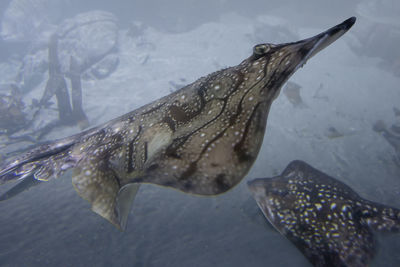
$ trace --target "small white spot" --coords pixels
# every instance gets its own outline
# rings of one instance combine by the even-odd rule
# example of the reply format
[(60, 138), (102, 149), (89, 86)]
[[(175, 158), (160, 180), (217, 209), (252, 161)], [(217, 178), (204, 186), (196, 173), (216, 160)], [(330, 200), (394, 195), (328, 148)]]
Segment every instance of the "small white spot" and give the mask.
[(212, 113), (212, 110), (211, 110), (207, 113), (210, 114)]
[(184, 100), (186, 96), (184, 94), (183, 96), (182, 94), (181, 99)]
[(220, 85), (216, 85), (214, 88), (215, 90), (219, 90), (220, 89)]
[(328, 231), (326, 234), (327, 239), (328, 238), (330, 238), (330, 233)]
[(259, 64), (259, 62), (257, 61), (253, 63), (253, 66), (255, 66)]
[(290, 64), (290, 60), (289, 60), (285, 62), (285, 66), (286, 65)]
[(234, 133), (236, 136), (240, 134), (238, 133), (240, 132), (236, 131)]
[(322, 205), (319, 203), (315, 203), (315, 207), (319, 210), (323, 209), (322, 208)]
[(173, 165), (172, 168), (173, 170), (174, 168), (174, 170), (178, 168), (178, 166), (177, 165)]
[(200, 137), (204, 137), (205, 135), (205, 133), (201, 133), (200, 136)]
[(91, 174), (91, 172), (92, 171), (89, 170), (85, 171), (85, 175), (88, 176), (92, 175)]
[(247, 99), (250, 101), (252, 101), (254, 99), (253, 96), (251, 96)]
[(61, 166), (61, 170), (66, 170), (70, 167), (72, 166), (68, 164), (64, 164)]
[(282, 56), (283, 54), (283, 52), (281, 52), (277, 55)]

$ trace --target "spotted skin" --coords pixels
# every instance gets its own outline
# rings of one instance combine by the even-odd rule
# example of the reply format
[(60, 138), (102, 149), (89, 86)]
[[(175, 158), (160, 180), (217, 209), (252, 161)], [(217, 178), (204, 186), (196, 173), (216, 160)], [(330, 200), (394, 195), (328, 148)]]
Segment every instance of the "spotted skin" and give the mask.
[[(93, 210), (117, 226), (123, 228), (121, 217), (125, 217), (130, 207), (124, 202), (133, 200), (128, 194), (135, 194), (138, 189), (124, 190), (126, 186), (139, 183), (150, 183), (174, 188), (184, 192), (202, 195), (216, 195), (227, 191), (240, 182), (255, 161), (263, 140), (269, 108), (273, 100), (277, 97), (284, 82), (311, 57), (344, 34), (355, 23), (355, 18), (350, 18), (342, 23), (314, 37), (293, 43), (275, 45), (271, 44), (256, 45), (251, 56), (238, 65), (215, 72), (192, 83), (173, 93), (102, 125), (82, 133), (40, 146), (11, 161), (0, 169), (0, 183), (25, 177), (33, 174), (37, 180), (47, 180), (59, 176), (67, 169), (74, 168), (72, 182), (79, 195), (90, 202)], [(125, 197), (119, 198), (122, 189)]]
[(368, 266), (375, 253), (376, 246), (373, 231), (399, 232), (400, 226), (400, 210), (361, 198), (358, 194), (345, 184), (323, 173), (304, 162), (296, 160), (290, 163), (279, 177), (252, 180), (248, 184), (250, 189), (260, 208), (270, 223), (283, 235), (296, 245), (314, 266)]

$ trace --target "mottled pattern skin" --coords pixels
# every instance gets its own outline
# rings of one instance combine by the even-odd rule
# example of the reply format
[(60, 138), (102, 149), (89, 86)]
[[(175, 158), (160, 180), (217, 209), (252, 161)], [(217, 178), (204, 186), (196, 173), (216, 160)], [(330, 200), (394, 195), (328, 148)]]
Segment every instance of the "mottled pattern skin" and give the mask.
[(261, 210), (272, 225), (298, 247), (314, 266), (367, 266), (374, 254), (376, 246), (373, 231), (399, 232), (400, 226), (400, 210), (387, 206), (363, 199), (347, 185), (323, 173), (304, 162), (296, 160), (290, 163), (279, 177), (252, 180), (248, 184)]
[(213, 195), (225, 192), (240, 182), (255, 161), (263, 140), (270, 105), (277, 96), (282, 85), (305, 61), (341, 36), (354, 24), (355, 18), (350, 19), (314, 37), (298, 42), (278, 45), (262, 44), (255, 46), (252, 55), (236, 66), (221, 70), (200, 79), (173, 93), (107, 123), (77, 135), (63, 139), (41, 146), (10, 162), (0, 170), (0, 183), (33, 174), (37, 180), (46, 180), (58, 176), (69, 168), (75, 168), (72, 181), (79, 195), (91, 202), (93, 210), (121, 228), (121, 216), (128, 211), (120, 209), (120, 205), (129, 200), (119, 198), (122, 189), (126, 197), (133, 194), (123, 187), (136, 183), (150, 183), (175, 188), (184, 192), (202, 195)]

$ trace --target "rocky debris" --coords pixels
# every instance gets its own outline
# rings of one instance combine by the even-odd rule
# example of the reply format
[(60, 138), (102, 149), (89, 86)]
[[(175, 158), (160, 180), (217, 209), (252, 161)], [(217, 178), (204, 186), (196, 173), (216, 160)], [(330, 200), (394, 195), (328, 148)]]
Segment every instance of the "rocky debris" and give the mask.
[(64, 20), (59, 26), (56, 32), (59, 37), (59, 47), (58, 53), (62, 72), (65, 73), (69, 71), (70, 67), (70, 57), (73, 56), (81, 71), (83, 72), (96, 64), (101, 62), (107, 55), (117, 52), (118, 38), (118, 29), (117, 18), (111, 13), (103, 11), (88, 11), (90, 12), (81, 13), (72, 18)]
[(294, 82), (290, 82), (289, 80), (284, 88), (283, 92), (286, 97), (293, 106), (299, 108), (304, 108), (308, 106), (303, 102), (300, 93), (301, 86), (298, 84)]
[(391, 128), (388, 128), (384, 122), (385, 121), (379, 120), (374, 124), (372, 129), (376, 132), (381, 134), (390, 145), (394, 148), (396, 155), (394, 159), (395, 163), (400, 166), (400, 132), (396, 130), (400, 129), (399, 125), (393, 124)]
[(348, 40), (351, 47), (355, 53), (370, 57), (376, 57), (380, 59), (379, 67), (386, 69), (397, 76), (400, 76), (400, 50), (397, 48), (400, 41), (400, 20), (397, 18), (400, 10), (400, 2), (393, 0), (371, 0), (360, 2), (355, 10), (363, 21), (359, 26), (358, 31), (354, 31), (352, 34), (354, 38)]
[[(70, 71), (70, 61), (71, 57), (75, 58), (77, 66), (81, 74), (88, 73), (90, 74), (83, 77), (98, 79), (96, 78), (104, 79), (117, 69), (119, 62), (118, 53), (118, 32), (117, 18), (111, 13), (103, 11), (89, 11), (65, 20), (56, 28), (50, 36), (57, 35), (58, 43), (57, 53), (59, 62), (60, 72), (65, 75)], [(49, 61), (47, 44), (30, 51), (24, 58), (17, 78), (17, 82), (24, 91), (29, 91), (45, 79), (45, 75)]]
[(65, 77), (61, 71), (61, 68), (58, 56), (58, 35), (54, 34), (51, 38), (49, 45), (49, 76), (44, 93), (40, 101), (40, 106), (45, 106), (51, 98), (55, 95), (57, 100), (59, 119), (61, 124), (74, 124), (78, 123), (82, 129), (85, 128), (89, 125), (87, 117), (83, 110), (82, 103), (81, 69), (75, 58), (71, 55), (70, 60), (70, 69), (67, 75), (71, 82), (71, 92), (72, 106), (71, 103), (67, 85)]
[(341, 137), (345, 136), (344, 135), (344, 134), (338, 131), (335, 127), (332, 126), (328, 128), (325, 133), (325, 136), (329, 138), (329, 139), (333, 139)]
[(6, 134), (10, 134), (17, 131), (27, 125), (28, 123), (24, 109), (25, 105), (22, 101), (22, 95), (19, 89), (15, 85), (11, 84), (10, 87), (10, 94), (0, 94), (0, 132)]
[(30, 43), (35, 42), (42, 42), (46, 43), (48, 39), (55, 27), (54, 25), (62, 18), (65, 6), (67, 5), (68, 0), (12, 0), (8, 5), (4, 13), (1, 25), (1, 30), (0, 35), (3, 40), (11, 42), (26, 42)]

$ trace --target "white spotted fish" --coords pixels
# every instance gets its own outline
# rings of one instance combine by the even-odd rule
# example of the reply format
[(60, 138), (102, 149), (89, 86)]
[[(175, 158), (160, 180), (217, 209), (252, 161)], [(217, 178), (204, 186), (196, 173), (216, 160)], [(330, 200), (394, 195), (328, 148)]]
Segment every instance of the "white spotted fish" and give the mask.
[(202, 195), (216, 195), (227, 191), (240, 182), (255, 161), (263, 140), (269, 110), (280, 89), (287, 79), (311, 57), (343, 35), (356, 22), (353, 17), (340, 24), (314, 37), (292, 43), (280, 44), (259, 44), (254, 47), (252, 55), (238, 65), (212, 73), (162, 98), (99, 126), (76, 135), (44, 144), (10, 161), (0, 168), (0, 183), (25, 178), (32, 175), (38, 180), (45, 181), (59, 176), (67, 170), (74, 168), (72, 182), (79, 195), (91, 203), (93, 211), (104, 217), (119, 228), (125, 228), (128, 213), (140, 183), (150, 183), (174, 188), (184, 192)]
[(304, 162), (297, 160), (291, 162), (280, 175), (272, 178), (263, 178), (250, 181), (248, 185), (258, 205), (268, 220), (279, 232), (290, 240), (308, 259), (315, 266), (367, 266), (373, 257), (376, 249), (376, 242), (372, 231), (398, 232), (400, 228), (400, 210), (361, 198), (358, 194), (345, 184), (312, 167)]

